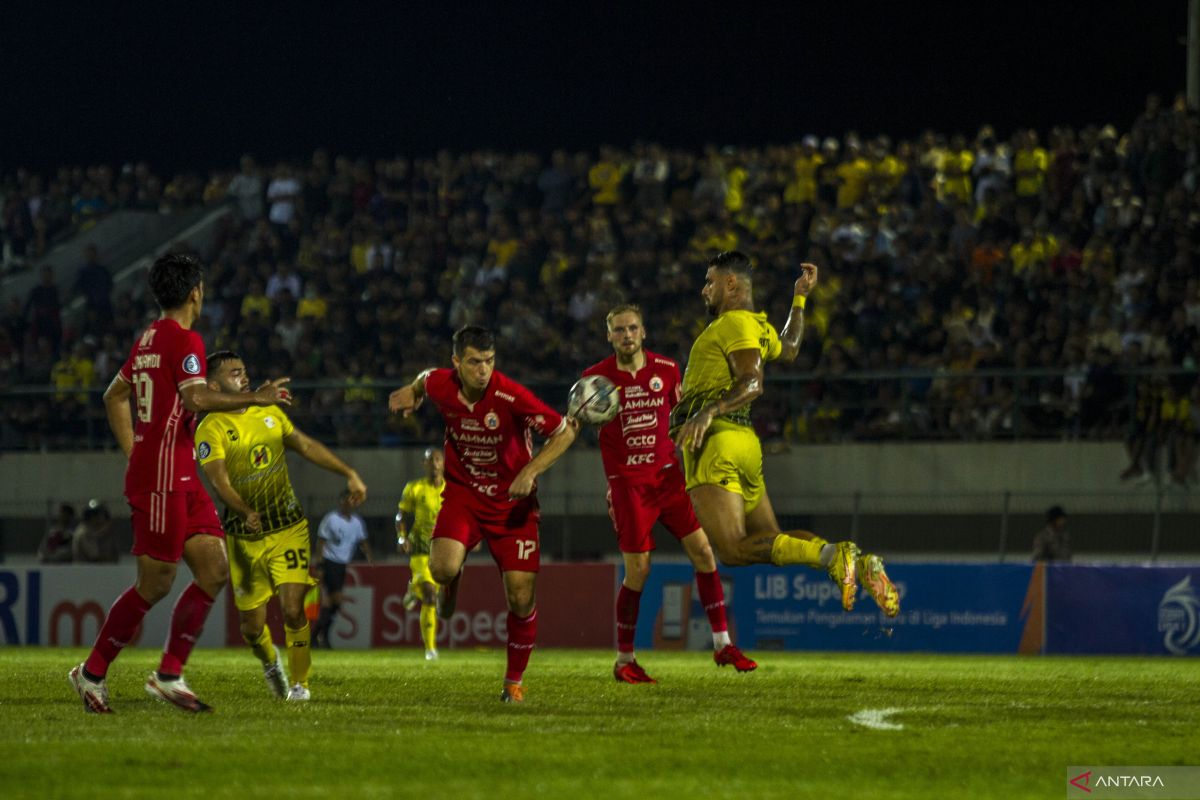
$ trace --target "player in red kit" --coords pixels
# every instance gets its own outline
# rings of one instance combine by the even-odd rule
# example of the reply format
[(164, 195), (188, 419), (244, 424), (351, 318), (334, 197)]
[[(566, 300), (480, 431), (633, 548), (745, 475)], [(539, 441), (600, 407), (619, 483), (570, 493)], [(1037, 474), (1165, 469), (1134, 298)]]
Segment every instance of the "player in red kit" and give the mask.
[[(436, 582), (446, 586), (459, 575), (468, 550), (485, 539), (502, 576), (509, 612), (507, 618), (507, 664), (501, 701), (524, 702), (523, 675), (535, 642), (536, 626), (535, 582), (539, 566), (539, 518), (535, 480), (565, 452), (577, 437), (578, 421), (562, 417), (521, 385), (495, 370), (495, 347), (492, 332), (477, 326), (464, 326), (453, 335), (453, 369), (427, 369), (410, 384), (390, 393), (389, 410), (409, 415), (428, 397), (445, 418), (445, 484), (442, 507), (433, 531), (429, 567)], [(547, 439), (537, 456), (532, 453), (531, 431)]]
[(651, 530), (657, 520), (681, 543), (695, 569), (698, 592), (712, 627), (715, 663), (734, 666), (738, 671), (751, 671), (758, 665), (742, 654), (729, 637), (723, 588), (710, 544), (694, 512), (674, 446), (668, 432), (670, 411), (678, 403), (681, 379), (677, 363), (643, 348), (645, 330), (640, 307), (620, 304), (607, 314), (608, 339), (615, 354), (585, 370), (584, 375), (602, 375), (614, 383), (621, 396), (621, 413), (600, 429), (601, 455), (609, 485), (608, 502), (624, 564), (624, 576), (616, 604), (618, 653), (613, 677), (626, 683), (655, 683), (634, 658), (634, 642), (641, 594), (650, 570), (650, 552), (655, 549)]
[(193, 441), (196, 411), (237, 410), (252, 405), (291, 404), (284, 379), (269, 382), (251, 395), (217, 393), (206, 385), (206, 356), (202, 337), (189, 329), (200, 314), (204, 296), (203, 269), (197, 260), (189, 256), (167, 254), (157, 259), (150, 271), (149, 286), (163, 314), (142, 333), (104, 395), (107, 416), (117, 442), (129, 460), (125, 478), (125, 494), (130, 505), (137, 570), (136, 582), (111, 607), (88, 658), (68, 674), (88, 713), (110, 713), (106, 675), (109, 666), (131, 640), (149, 609), (169, 593), (181, 558), (187, 562), (194, 578), (174, 606), (168, 638), (158, 670), (150, 675), (145, 687), (150, 695), (192, 712), (211, 710), (190, 690), (181, 673), (216, 597), (229, 578), (218, 515), (198, 476)]

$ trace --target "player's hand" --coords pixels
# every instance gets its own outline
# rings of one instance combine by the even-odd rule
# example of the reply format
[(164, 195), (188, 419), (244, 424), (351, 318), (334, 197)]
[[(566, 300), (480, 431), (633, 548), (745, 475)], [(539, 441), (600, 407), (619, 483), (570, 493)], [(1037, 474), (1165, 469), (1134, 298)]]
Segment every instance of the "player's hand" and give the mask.
[(402, 551), (406, 554), (411, 554), (412, 549), (411, 540), (406, 539), (401, 542)]
[(290, 376), (264, 382), (254, 393), (255, 403), (260, 406), (279, 405), (291, 406), (292, 395), (285, 385), (290, 382)]
[(802, 273), (799, 278), (795, 281), (794, 288), (794, 294), (807, 297), (818, 282), (818, 267), (810, 263), (801, 263), (801, 269)]
[(532, 473), (528, 470), (523, 468), (514, 479), (510, 485), (509, 492), (509, 499), (513, 500), (529, 496), (533, 491), (535, 479)]
[(705, 436), (715, 416), (716, 409), (710, 406), (702, 410), (686, 421), (676, 434), (675, 441), (676, 445), (682, 450), (698, 451), (701, 447)]
[(252, 511), (245, 516), (244, 524), (245, 524), (246, 529), (253, 533), (259, 533), (261, 530), (261, 517), (258, 511)]
[(367, 497), (367, 488), (357, 473), (352, 473), (347, 479), (346, 487), (349, 494), (349, 500), (352, 506), (357, 506), (363, 503)]
[(405, 417), (410, 416), (420, 405), (422, 398), (418, 399), (411, 384), (409, 384), (394, 391), (389, 395), (388, 406), (391, 413), (400, 413)]

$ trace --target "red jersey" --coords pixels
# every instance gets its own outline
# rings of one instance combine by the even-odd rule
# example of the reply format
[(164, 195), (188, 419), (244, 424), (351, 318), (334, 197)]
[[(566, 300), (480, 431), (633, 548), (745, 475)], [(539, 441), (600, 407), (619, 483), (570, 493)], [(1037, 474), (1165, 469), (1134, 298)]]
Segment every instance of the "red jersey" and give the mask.
[(508, 496), (509, 486), (520, 470), (532, 460), (532, 430), (547, 438), (558, 432), (565, 424), (563, 418), (520, 384), (495, 370), (482, 398), (470, 408), (461, 396), (462, 385), (455, 369), (444, 368), (431, 371), (425, 381), (426, 393), (445, 419), (445, 477), (447, 482), (469, 488), (480, 498), (504, 506), (511, 505)]
[(585, 370), (584, 375), (602, 375), (614, 383), (620, 393), (621, 411), (615, 419), (600, 428), (600, 443), (603, 463), (608, 478), (635, 478), (650, 477), (666, 467), (677, 463), (675, 447), (668, 433), (670, 411), (679, 402), (681, 382), (680, 371), (677, 362), (644, 349), (645, 364), (636, 374), (618, 368), (615, 354)]
[(160, 319), (150, 325), (132, 348), (129, 358), (118, 373), (119, 378), (132, 386), (136, 407), (133, 448), (126, 473), (125, 488), (126, 495), (176, 491), (203, 491), (197, 471), (194, 447), (195, 414), (185, 409), (180, 391), (184, 387), (206, 381), (206, 353), (202, 338), (193, 331), (184, 329), (174, 320)]

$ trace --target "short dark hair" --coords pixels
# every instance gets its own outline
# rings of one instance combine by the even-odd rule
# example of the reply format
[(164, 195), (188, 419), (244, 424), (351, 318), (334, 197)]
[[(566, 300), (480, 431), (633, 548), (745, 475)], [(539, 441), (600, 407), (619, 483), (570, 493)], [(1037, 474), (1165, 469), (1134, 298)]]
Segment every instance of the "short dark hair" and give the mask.
[(457, 330), (454, 334), (452, 339), (454, 355), (460, 358), (465, 354), (465, 350), (470, 347), (482, 352), (495, 351), (495, 338), (492, 331), (481, 326), (473, 325), (466, 325)]
[(721, 252), (710, 260), (708, 266), (747, 277), (752, 277), (752, 266), (750, 257), (741, 251), (734, 250)]
[(208, 355), (207, 360), (207, 370), (210, 375), (225, 362), (235, 360), (241, 360), (241, 356), (233, 350), (226, 349), (214, 352)]
[(199, 260), (192, 256), (168, 253), (159, 257), (150, 268), (149, 285), (159, 307), (164, 311), (179, 308), (185, 304), (192, 290), (204, 280), (204, 270)]
[(1068, 517), (1062, 506), (1056, 505), (1049, 508), (1045, 513), (1045, 518), (1047, 523), (1052, 523), (1061, 518)]

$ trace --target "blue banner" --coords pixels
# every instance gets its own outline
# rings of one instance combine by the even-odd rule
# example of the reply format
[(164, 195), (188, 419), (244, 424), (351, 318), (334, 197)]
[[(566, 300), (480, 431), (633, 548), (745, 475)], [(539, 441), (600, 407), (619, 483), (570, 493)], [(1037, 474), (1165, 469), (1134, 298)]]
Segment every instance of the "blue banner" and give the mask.
[(1200, 655), (1200, 567), (1062, 565), (1047, 569), (1046, 604), (1046, 652), (1058, 654), (1133, 654)]
[[(750, 649), (979, 652), (1010, 653), (1040, 649), (1041, 586), (1031, 579), (1036, 572), (1031, 565), (976, 564), (894, 564), (888, 570), (901, 595), (901, 613), (895, 620), (884, 617), (867, 593), (861, 590), (853, 612), (842, 611), (839, 588), (820, 570), (763, 566), (721, 570), (732, 633), (740, 646)], [(636, 648), (706, 649), (712, 646), (709, 624), (697, 596), (692, 568), (684, 564), (655, 565), (643, 592)], [(1025, 633), (1032, 614), (1034, 627)]]

